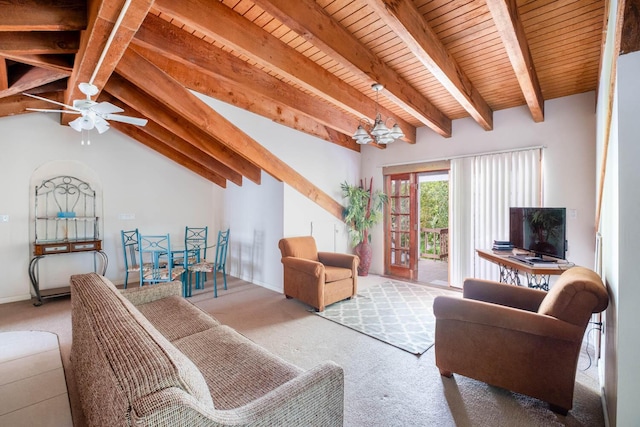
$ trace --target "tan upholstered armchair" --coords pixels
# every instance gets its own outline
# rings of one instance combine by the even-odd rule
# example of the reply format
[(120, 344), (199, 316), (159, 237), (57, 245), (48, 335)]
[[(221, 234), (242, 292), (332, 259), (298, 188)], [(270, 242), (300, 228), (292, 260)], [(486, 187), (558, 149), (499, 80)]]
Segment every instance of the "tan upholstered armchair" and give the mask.
[(314, 238), (310, 236), (300, 237), (284, 238), (279, 241), (279, 247), (282, 256), (281, 260), (284, 270), (284, 293), (287, 298), (295, 298), (312, 306), (318, 311), (323, 311), (327, 305), (355, 296), (357, 291), (357, 269), (360, 260), (356, 255), (327, 252), (318, 252)]
[(467, 279), (464, 283), (463, 298), (437, 297), (434, 301), (434, 313), (436, 318), (435, 349), (436, 364), (442, 375), (448, 377), (456, 373), (548, 402), (553, 411), (564, 414), (572, 408), (575, 378), (578, 359), (585, 330), (592, 314), (605, 310), (608, 304), (608, 294), (599, 276), (591, 270), (581, 267), (573, 267), (563, 273), (548, 292), (476, 279)]

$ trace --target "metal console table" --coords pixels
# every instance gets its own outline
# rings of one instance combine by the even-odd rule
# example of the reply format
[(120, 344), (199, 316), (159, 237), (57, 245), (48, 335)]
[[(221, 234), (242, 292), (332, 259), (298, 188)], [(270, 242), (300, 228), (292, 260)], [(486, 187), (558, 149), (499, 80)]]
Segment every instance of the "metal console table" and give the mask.
[(71, 176), (62, 175), (44, 181), (35, 188), (34, 213), (35, 240), (33, 246), (33, 256), (29, 264), (29, 275), (36, 298), (34, 305), (38, 306), (42, 304), (43, 299), (69, 295), (70, 291), (68, 286), (42, 290), (40, 286), (38, 263), (47, 256), (67, 254), (93, 252), (94, 256), (93, 270), (97, 271), (100, 263), (100, 274), (105, 275), (108, 263), (108, 257), (102, 250), (99, 234), (99, 218), (96, 214), (96, 196), (95, 192), (88, 183)]
[(475, 249), (479, 257), (494, 263), (498, 265), (500, 269), (500, 282), (519, 286), (522, 285), (519, 274), (525, 275), (527, 281), (525, 285), (531, 288), (540, 289), (549, 291), (550, 275), (559, 275), (575, 264), (571, 263), (565, 263), (553, 264), (541, 267), (537, 266), (533, 266), (509, 257), (505, 255), (496, 254), (489, 250)]

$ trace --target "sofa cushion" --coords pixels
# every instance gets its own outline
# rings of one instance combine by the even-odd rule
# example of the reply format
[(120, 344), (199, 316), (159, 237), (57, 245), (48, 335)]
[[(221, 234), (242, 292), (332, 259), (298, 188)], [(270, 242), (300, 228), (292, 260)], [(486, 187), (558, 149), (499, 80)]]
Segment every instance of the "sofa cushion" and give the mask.
[(129, 402), (133, 403), (136, 399), (169, 387), (177, 387), (192, 395), (201, 403), (210, 409), (214, 409), (207, 383), (194, 364), (155, 329), (149, 322), (108, 280), (94, 273), (71, 276), (72, 296), (81, 302), (82, 308), (87, 314), (85, 321), (90, 323), (96, 341), (107, 359), (121, 390), (125, 393)]
[(147, 303), (139, 305), (136, 307), (155, 328), (166, 338), (171, 342), (189, 335), (220, 325), (220, 323), (209, 315), (182, 297), (172, 296)]
[(245, 405), (266, 394), (270, 391), (301, 374), (302, 370), (270, 353), (229, 327), (222, 325), (178, 340), (173, 344), (192, 360), (201, 371), (207, 382), (216, 408), (223, 410), (236, 408)]
[(351, 269), (344, 268), (325, 265), (325, 282), (327, 283), (350, 278), (353, 276)]

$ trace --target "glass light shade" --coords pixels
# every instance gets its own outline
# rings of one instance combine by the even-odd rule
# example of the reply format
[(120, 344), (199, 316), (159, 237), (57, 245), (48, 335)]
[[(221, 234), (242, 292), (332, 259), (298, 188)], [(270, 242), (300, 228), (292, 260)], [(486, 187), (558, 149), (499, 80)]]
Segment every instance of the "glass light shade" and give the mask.
[(357, 140), (362, 138), (369, 135), (368, 134), (367, 131), (364, 129), (362, 125), (359, 125), (354, 134), (352, 137), (353, 139)]
[(397, 139), (402, 138), (405, 136), (400, 127), (397, 123), (392, 127), (390, 135), (394, 140)]
[(378, 117), (376, 120), (375, 125), (371, 132), (371, 134), (375, 137), (386, 135), (390, 132), (389, 130), (382, 120)]
[(69, 121), (69, 126), (73, 128), (75, 130), (79, 132), (80, 132), (84, 129), (87, 130), (93, 128), (93, 121), (89, 118), (85, 116), (82, 116), (70, 122)]

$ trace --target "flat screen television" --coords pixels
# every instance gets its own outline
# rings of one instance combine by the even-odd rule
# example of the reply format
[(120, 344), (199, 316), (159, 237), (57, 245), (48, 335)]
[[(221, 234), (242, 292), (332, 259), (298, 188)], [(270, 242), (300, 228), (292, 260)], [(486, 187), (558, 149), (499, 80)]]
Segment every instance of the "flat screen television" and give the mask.
[(516, 248), (533, 252), (538, 257), (547, 256), (564, 260), (566, 251), (566, 208), (534, 207), (510, 207), (510, 241)]

